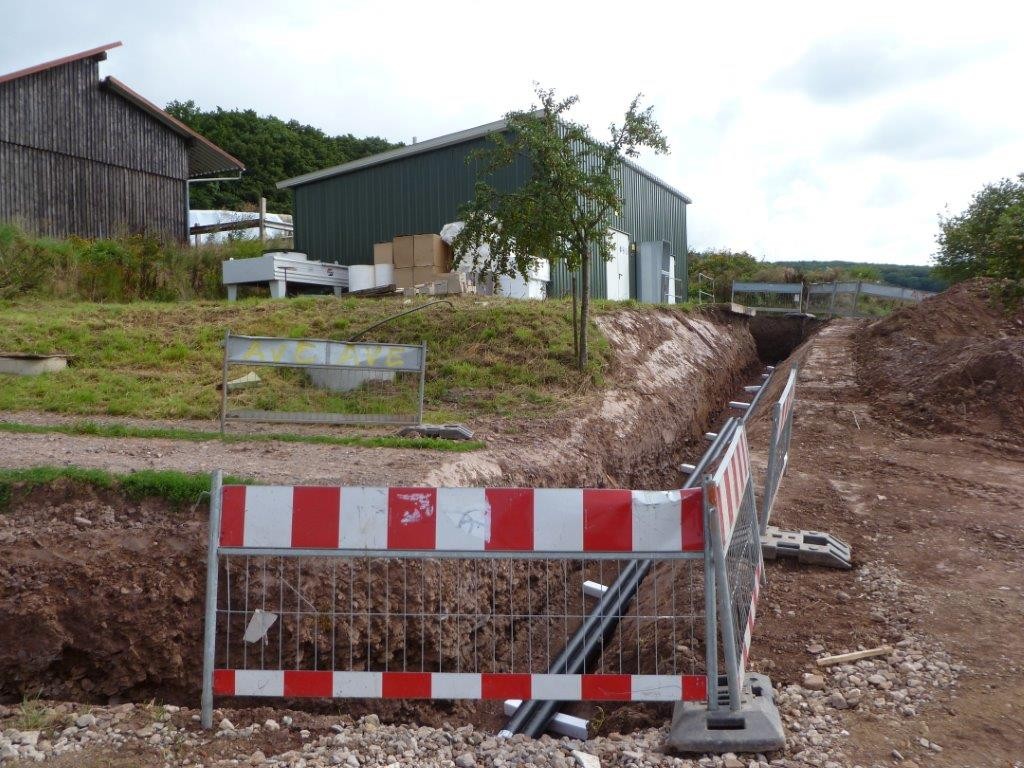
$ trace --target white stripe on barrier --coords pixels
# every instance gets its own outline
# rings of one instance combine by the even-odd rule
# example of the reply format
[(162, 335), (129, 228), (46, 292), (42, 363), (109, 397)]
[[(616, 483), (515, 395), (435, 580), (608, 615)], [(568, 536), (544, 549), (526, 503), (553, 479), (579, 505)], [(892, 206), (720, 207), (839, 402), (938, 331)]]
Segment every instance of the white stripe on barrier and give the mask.
[(668, 492), (632, 491), (632, 548), (638, 550), (648, 550), (653, 551), (665, 548), (679, 550), (683, 548), (681, 493), (673, 491)]
[(485, 544), (491, 538), (491, 510), (484, 488), (437, 488), (437, 504), (438, 516), (436, 534), (436, 545), (439, 550), (485, 550)]
[(716, 489), (716, 504), (724, 547), (727, 551), (739, 515), (750, 478), (750, 458), (744, 425), (740, 424), (737, 429), (712, 479)]
[(533, 494), (533, 533), (535, 546), (542, 541), (544, 546), (556, 551), (582, 551), (584, 522), (583, 505), (583, 491), (579, 489), (534, 489)]
[(252, 492), (247, 490), (245, 501), (245, 535), (243, 541), (245, 547), (263, 547), (290, 546), (292, 534), (292, 518), (293, 488), (288, 486), (255, 486)]
[(340, 495), (342, 508), (339, 541), (339, 547), (349, 549), (383, 549), (387, 547), (388, 539), (388, 489), (368, 487), (344, 487)]

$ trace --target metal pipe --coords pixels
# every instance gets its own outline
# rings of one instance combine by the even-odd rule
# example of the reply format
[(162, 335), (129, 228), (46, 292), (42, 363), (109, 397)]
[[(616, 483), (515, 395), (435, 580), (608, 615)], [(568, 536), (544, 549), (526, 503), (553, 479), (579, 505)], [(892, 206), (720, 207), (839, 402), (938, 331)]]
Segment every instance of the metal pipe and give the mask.
[[(650, 560), (635, 560), (627, 564), (607, 590), (591, 613), (587, 617), (549, 668), (549, 674), (579, 674), (584, 670), (594, 654), (599, 653), (603, 643), (614, 630), (620, 616), (624, 614), (644, 577), (654, 562)], [(535, 738), (542, 734), (559, 707), (560, 702), (531, 700), (523, 703), (511, 717), (499, 736), (508, 737), (516, 733), (522, 733)], [(715, 437), (682, 487), (687, 489), (701, 483), (704, 470), (718, 455), (731, 438), (738, 422), (731, 419)]]
[(448, 304), (450, 308), (454, 310), (455, 308), (451, 301), (446, 299), (442, 299), (429, 302), (388, 317), (359, 331), (348, 339), (349, 343), (353, 342), (366, 333), (397, 318), (404, 316), (441, 303)]
[(218, 548), (221, 524), (221, 509), (223, 473), (218, 469), (213, 472), (210, 494), (209, 507), (210, 511), (209, 520), (205, 615), (203, 646), (203, 669), (201, 701), (201, 726), (205, 729), (212, 728), (213, 710), (213, 677), (215, 657), (217, 605), (219, 566)]

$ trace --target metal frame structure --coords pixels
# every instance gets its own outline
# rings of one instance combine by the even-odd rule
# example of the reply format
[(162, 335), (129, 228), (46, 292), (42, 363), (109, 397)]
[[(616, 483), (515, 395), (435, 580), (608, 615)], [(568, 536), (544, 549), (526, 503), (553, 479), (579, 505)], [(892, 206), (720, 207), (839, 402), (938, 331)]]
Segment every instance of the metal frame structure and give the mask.
[[(803, 283), (735, 282), (732, 284), (731, 301), (746, 306), (750, 306), (762, 313), (782, 314), (800, 312), (802, 308)], [(737, 294), (754, 294), (764, 299), (763, 303), (748, 305), (743, 301), (737, 301)], [(784, 296), (795, 297), (795, 301), (787, 305), (774, 305), (775, 298)]]
[[(295, 339), (233, 335), (229, 330), (225, 336), (223, 352), (220, 425), (223, 435), (227, 421), (276, 422), (345, 425), (373, 424), (412, 425), (422, 424), (427, 344), (414, 345), (349, 342), (318, 339)], [(345, 413), (321, 413), (257, 410), (228, 410), (228, 366), (238, 365), (295, 368), (331, 375), (355, 377), (350, 383), (357, 384), (361, 382), (391, 377), (403, 373), (418, 375), (417, 411), (413, 414)]]
[[(889, 300), (895, 302), (919, 302), (936, 294), (930, 292), (860, 281), (824, 283), (807, 285), (805, 305), (806, 311), (833, 316), (861, 317), (866, 315), (858, 311), (858, 304), (862, 295)], [(844, 306), (843, 297), (852, 297), (848, 307)], [(827, 306), (816, 306), (827, 300)]]
[(782, 477), (788, 466), (790, 441), (792, 430), (797, 372), (797, 367), (793, 365), (778, 401), (772, 406), (772, 426), (769, 439), (768, 457), (759, 525), (761, 536), (766, 533), (775, 499)]

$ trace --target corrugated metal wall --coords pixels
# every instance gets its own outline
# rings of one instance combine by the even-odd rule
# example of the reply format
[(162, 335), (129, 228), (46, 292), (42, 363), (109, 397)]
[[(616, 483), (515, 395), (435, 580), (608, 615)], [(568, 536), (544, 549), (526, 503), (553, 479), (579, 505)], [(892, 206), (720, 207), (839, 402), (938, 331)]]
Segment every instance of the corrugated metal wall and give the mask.
[(188, 165), (186, 141), (122, 98), (102, 90), (98, 78), (98, 62), (82, 59), (0, 85), (0, 221), (14, 221), (40, 234), (58, 237), (74, 234), (87, 237), (107, 237), (127, 233), (147, 232), (182, 241), (187, 235), (185, 200)]
[[(346, 264), (371, 263), (373, 243), (387, 241), (398, 235), (440, 231), (444, 224), (456, 220), (459, 208), (471, 199), (478, 168), (476, 163), (466, 163), (466, 157), (475, 149), (486, 147), (489, 140), (485, 138), (446, 147), (299, 186), (294, 189), (295, 248), (315, 259)], [(632, 242), (663, 239), (670, 242), (676, 255), (676, 276), (685, 282), (687, 278), (686, 251), (686, 203), (680, 196), (625, 163), (622, 167), (623, 215), (614, 218), (612, 226), (629, 234)], [(507, 168), (492, 182), (507, 189), (526, 180), (530, 169), (525, 159)], [(606, 297), (606, 264), (595, 259), (591, 270), (592, 296)], [(552, 271), (552, 295), (563, 295), (569, 291), (568, 275), (563, 266)], [(631, 256), (631, 292), (635, 293), (635, 256)]]

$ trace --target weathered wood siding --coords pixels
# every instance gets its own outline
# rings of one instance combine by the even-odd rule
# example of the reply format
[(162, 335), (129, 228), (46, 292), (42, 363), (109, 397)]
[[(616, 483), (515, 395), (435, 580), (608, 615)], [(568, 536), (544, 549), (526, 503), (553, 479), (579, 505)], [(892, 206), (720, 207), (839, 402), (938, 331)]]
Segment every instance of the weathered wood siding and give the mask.
[(186, 141), (134, 105), (100, 87), (97, 60), (81, 60), (0, 84), (0, 221), (12, 221), (40, 234), (59, 237), (71, 234), (87, 237), (109, 237), (127, 233), (145, 232), (180, 241), (187, 236), (186, 186), (188, 163)]

